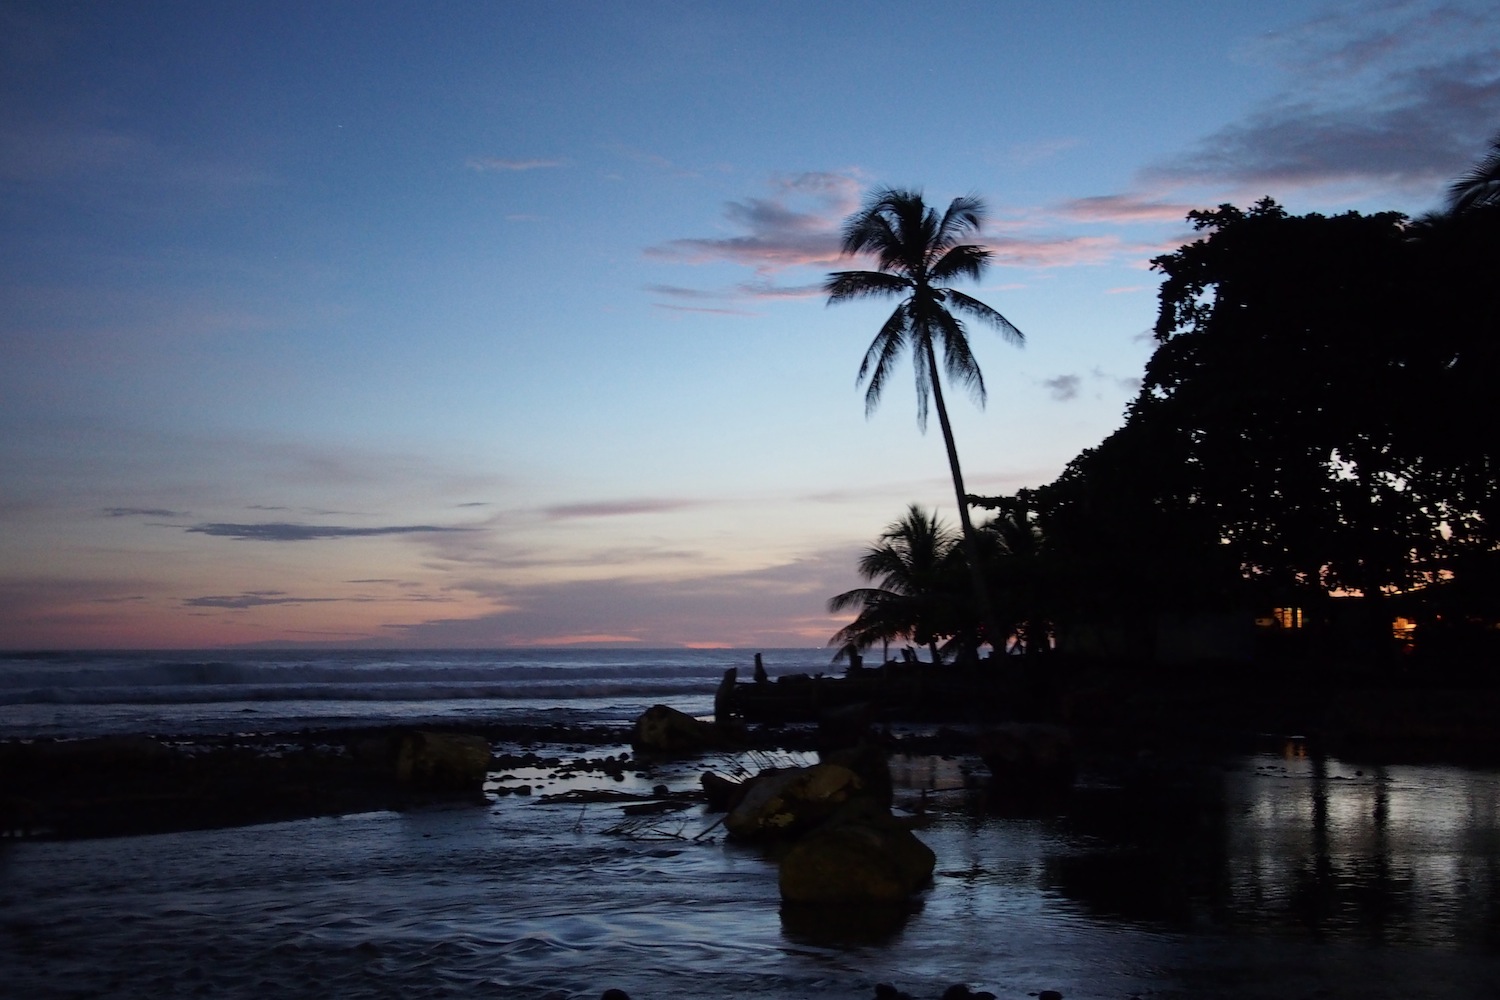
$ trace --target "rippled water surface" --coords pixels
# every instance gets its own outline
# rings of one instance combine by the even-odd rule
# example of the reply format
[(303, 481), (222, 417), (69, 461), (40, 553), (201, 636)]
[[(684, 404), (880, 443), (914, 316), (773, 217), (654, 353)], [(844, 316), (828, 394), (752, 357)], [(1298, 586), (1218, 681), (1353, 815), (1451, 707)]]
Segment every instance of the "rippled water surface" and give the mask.
[[(506, 795), (485, 806), (374, 814), (219, 831), (66, 843), (13, 843), (0, 848), (0, 996), (407, 997), (592, 997), (615, 985), (636, 997), (869, 997), (880, 980), (928, 998), (957, 981), (1019, 999), (1049, 988), (1074, 998), (1181, 997), (1480, 997), (1500, 995), (1500, 778), (1492, 771), (1436, 766), (1379, 767), (1303, 757), (1290, 753), (1240, 758), (1223, 765), (1135, 765), (1085, 777), (1072, 801), (1048, 815), (1008, 815), (964, 783), (965, 761), (897, 761), (898, 801), (928, 811), (931, 824), (919, 834), (938, 853), (938, 872), (921, 908), (896, 927), (783, 918), (773, 867), (754, 850), (694, 837), (714, 822), (696, 810), (619, 835), (620, 809)], [(698, 771), (686, 767), (641, 779), (691, 788)]]

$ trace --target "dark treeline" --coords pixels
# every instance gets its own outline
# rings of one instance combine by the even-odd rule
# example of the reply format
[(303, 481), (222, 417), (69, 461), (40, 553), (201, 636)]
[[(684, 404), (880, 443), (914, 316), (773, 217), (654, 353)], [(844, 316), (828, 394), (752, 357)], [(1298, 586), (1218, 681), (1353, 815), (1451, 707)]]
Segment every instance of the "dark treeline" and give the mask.
[[(995, 516), (980, 531), (995, 620), (1011, 652), (1045, 655), (1059, 650), (1144, 660), (1180, 656), (1252, 655), (1256, 646), (1377, 663), (1402, 651), (1428, 661), (1473, 662), (1500, 639), (1500, 227), (1500, 141), (1488, 157), (1454, 184), (1446, 210), (1414, 220), (1396, 212), (1292, 215), (1272, 200), (1189, 214), (1200, 238), (1152, 262), (1163, 277), (1154, 353), (1121, 429), (1075, 458), (1053, 483), (1014, 495), (968, 499)], [(896, 640), (964, 657), (988, 639), (956, 569), (966, 555), (930, 516), (913, 507), (873, 548), (860, 569), (875, 586), (835, 597), (831, 607), (862, 609), (833, 644), (860, 649)]]

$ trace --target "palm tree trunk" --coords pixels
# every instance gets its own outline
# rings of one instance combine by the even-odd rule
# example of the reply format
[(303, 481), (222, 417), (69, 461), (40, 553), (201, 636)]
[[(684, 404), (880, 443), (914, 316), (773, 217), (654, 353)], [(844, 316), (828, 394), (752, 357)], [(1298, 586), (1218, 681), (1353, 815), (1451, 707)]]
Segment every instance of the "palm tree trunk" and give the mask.
[(941, 387), (935, 352), (929, 338), (924, 343), (934, 402), (945, 444), (957, 501), (963, 541), (980, 619), (987, 633), (992, 649), (997, 654), (1003, 653), (1005, 637), (1000, 634), (982, 567), (979, 542), (970, 515), (956, 446)]

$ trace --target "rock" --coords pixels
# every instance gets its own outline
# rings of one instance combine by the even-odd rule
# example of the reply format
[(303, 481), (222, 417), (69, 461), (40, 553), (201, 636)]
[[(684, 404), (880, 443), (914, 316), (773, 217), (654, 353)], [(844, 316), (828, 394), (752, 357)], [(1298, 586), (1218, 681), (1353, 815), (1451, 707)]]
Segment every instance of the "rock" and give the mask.
[(866, 795), (885, 812), (889, 812), (893, 803), (893, 785), (888, 758), (884, 750), (872, 744), (865, 743), (836, 750), (819, 752), (820, 762), (840, 765), (854, 772), (859, 779)]
[(714, 698), (714, 713), (716, 721), (721, 722), (729, 719), (732, 715), (732, 704), (734, 691), (737, 678), (737, 668), (731, 666), (724, 673), (716, 690)]
[(1038, 1000), (1063, 1000), (1063, 994), (1055, 990), (1043, 990), (1038, 996)]
[(995, 994), (983, 991), (973, 991), (965, 984), (954, 984), (947, 988), (942, 995), (941, 1000), (996, 1000)]
[(864, 785), (852, 770), (839, 764), (822, 763), (806, 767), (764, 771), (747, 783), (741, 800), (726, 816), (724, 823), (727, 832), (732, 836), (744, 839), (793, 837), (822, 824), (842, 813), (879, 810), (879, 805), (863, 795)]
[(631, 738), (632, 747), (638, 752), (652, 752), (672, 755), (698, 753), (706, 750), (725, 747), (732, 742), (721, 728), (659, 703), (649, 708), (635, 721)]
[(1044, 797), (1067, 791), (1072, 785), (1075, 775), (1075, 765), (1071, 735), (1063, 728), (1049, 725), (1013, 723), (987, 730), (979, 735), (976, 750), (992, 774), (992, 787), (999, 791), (1025, 798)]
[(489, 744), (484, 738), (476, 735), (415, 731), (401, 736), (397, 743), (395, 777), (400, 784), (420, 791), (439, 792), (480, 791), (488, 772), (491, 757)]
[(936, 859), (933, 852), (907, 828), (888, 818), (870, 817), (824, 825), (796, 842), (781, 861), (779, 885), (782, 898), (787, 903), (848, 904), (897, 904), (906, 902), (930, 881)]

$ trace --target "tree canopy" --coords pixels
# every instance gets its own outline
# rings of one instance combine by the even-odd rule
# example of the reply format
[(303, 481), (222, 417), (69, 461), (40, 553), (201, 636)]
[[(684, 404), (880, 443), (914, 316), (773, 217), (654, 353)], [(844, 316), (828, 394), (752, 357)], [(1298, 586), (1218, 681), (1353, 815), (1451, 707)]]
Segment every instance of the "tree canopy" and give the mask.
[(1295, 216), (1267, 198), (1245, 211), (1230, 205), (1188, 216), (1202, 237), (1152, 262), (1163, 278), (1154, 352), (1122, 429), (1076, 458), (1055, 482), (1017, 496), (1038, 512), (1054, 617), (1099, 621), (1154, 610), (1200, 610), (1258, 599), (1409, 592), (1439, 582), (1492, 580), (1500, 541), (1500, 393), (1500, 297), (1492, 277), (1500, 241), (1500, 211), (1481, 205), (1413, 223), (1398, 213)]

